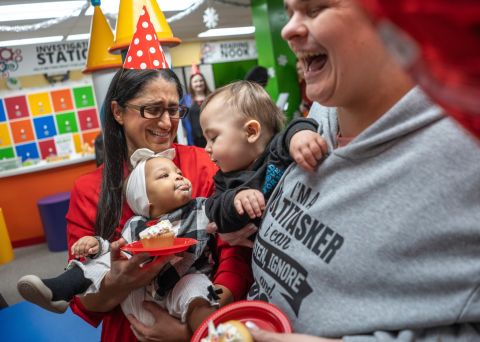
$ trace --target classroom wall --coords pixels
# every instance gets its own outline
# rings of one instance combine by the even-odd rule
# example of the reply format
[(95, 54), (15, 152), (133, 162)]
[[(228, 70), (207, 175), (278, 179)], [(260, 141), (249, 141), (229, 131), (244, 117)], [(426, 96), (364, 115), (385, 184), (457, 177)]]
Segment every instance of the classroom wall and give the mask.
[[(20, 82), (22, 88), (34, 88), (49, 87), (51, 86), (46, 79), (42, 73), (37, 75), (23, 76), (17, 78)], [(91, 77), (82, 73), (81, 70), (71, 70), (69, 76), (69, 81), (78, 81), (87, 78)], [(7, 78), (0, 78), (0, 91), (10, 91), (7, 85)]]
[[(3, 210), (9, 236), (13, 246), (17, 247), (29, 245), (45, 241), (45, 236), (36, 201), (46, 196), (71, 190), (75, 179), (84, 174), (95, 169), (95, 161), (86, 162), (18, 175), (0, 178), (0, 206)], [(0, 98), (38, 92), (49, 92), (57, 88), (62, 88), (62, 84), (50, 85), (43, 75), (30, 75), (32, 76), (17, 77), (21, 84), (21, 90), (11, 90), (7, 88), (6, 79), (0, 79)], [(63, 88), (69, 88), (73, 81), (91, 81), (91, 76), (82, 74), (80, 70), (72, 70), (69, 75), (69, 80)]]
[[(70, 191), (76, 178), (96, 168), (95, 161), (72, 165), (20, 175), (0, 178), (0, 187), (1, 191), (0, 206), (3, 210), (4, 215), (11, 242), (14, 247), (24, 246), (45, 241), (44, 232), (36, 201), (46, 196), (61, 192)], [(10, 90), (7, 86), (6, 79), (0, 79), (0, 93), (4, 97), (24, 91), (49, 91), (52, 87), (45, 77), (41, 74), (21, 77), (17, 78), (21, 86), (21, 90)], [(184, 66), (189, 68), (193, 63), (200, 64), (201, 43), (184, 43), (170, 50), (174, 66)], [(85, 75), (79, 70), (71, 70), (69, 76), (69, 81), (74, 81), (90, 79), (91, 75)]]
[(87, 162), (20, 175), (0, 178), (0, 187), (1, 191), (0, 202), (0, 206), (3, 210), (4, 216), (12, 245), (18, 247), (38, 243), (44, 241), (44, 232), (37, 205), (37, 201), (43, 197), (61, 192), (71, 191), (75, 179), (81, 175), (96, 169), (95, 161)]
[(176, 67), (190, 66), (193, 64), (200, 64), (201, 60), (201, 50), (202, 44), (199, 42), (186, 42), (174, 47), (169, 49), (172, 60), (173, 67), (178, 68)]

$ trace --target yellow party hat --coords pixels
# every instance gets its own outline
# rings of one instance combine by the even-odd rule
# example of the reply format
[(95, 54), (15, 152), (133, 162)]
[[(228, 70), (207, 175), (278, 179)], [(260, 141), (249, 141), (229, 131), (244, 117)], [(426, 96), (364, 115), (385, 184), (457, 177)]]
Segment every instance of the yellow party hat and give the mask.
[(159, 42), (164, 46), (177, 46), (182, 41), (178, 38), (173, 36), (171, 29), (168, 24), (163, 13), (155, 0), (120, 0), (120, 4), (116, 26), (115, 37), (113, 45), (110, 47), (110, 51), (121, 50), (127, 50), (135, 32), (137, 22), (143, 7), (146, 6), (148, 12), (151, 16), (150, 18), (156, 32)]
[(114, 68), (118, 68), (122, 66), (122, 61), (121, 56), (109, 53), (109, 49), (113, 42), (113, 33), (100, 7), (98, 6), (94, 6), (94, 14), (92, 18), (91, 24), (90, 37), (87, 60), (86, 67), (82, 72), (85, 73), (89, 73), (105, 69)]

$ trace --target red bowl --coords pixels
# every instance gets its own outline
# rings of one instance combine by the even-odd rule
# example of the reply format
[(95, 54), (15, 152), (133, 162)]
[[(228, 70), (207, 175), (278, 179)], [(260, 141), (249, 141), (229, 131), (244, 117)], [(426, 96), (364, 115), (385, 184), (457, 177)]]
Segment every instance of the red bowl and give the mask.
[(208, 322), (212, 320), (215, 326), (221, 323), (231, 320), (238, 320), (245, 324), (247, 322), (252, 322), (261, 329), (273, 332), (286, 333), (291, 333), (292, 329), (291, 324), (288, 318), (279, 308), (272, 304), (263, 301), (253, 300), (243, 300), (225, 306), (213, 313), (202, 322), (192, 337), (191, 342), (199, 342), (208, 335)]

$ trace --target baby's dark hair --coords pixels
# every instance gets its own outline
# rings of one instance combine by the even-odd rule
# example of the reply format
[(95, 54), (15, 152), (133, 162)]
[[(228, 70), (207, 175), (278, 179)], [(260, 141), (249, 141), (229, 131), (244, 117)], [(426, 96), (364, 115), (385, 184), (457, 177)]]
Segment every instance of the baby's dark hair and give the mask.
[(285, 115), (276, 105), (272, 100), (269, 94), (265, 91), (263, 87), (258, 84), (248, 81), (238, 81), (224, 86), (211, 93), (204, 101), (201, 107), (202, 111), (214, 97), (222, 95), (226, 104), (235, 110), (229, 115), (242, 115), (247, 119), (254, 119), (260, 122), (264, 130), (274, 135), (281, 131), (285, 122)]

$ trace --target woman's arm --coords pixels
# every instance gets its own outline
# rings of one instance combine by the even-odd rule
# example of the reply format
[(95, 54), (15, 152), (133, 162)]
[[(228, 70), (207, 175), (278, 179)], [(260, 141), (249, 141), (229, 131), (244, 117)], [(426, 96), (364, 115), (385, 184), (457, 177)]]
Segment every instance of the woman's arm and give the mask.
[(135, 254), (132, 258), (128, 259), (121, 254), (120, 247), (126, 244), (125, 239), (119, 239), (111, 244), (111, 268), (102, 281), (99, 293), (86, 295), (81, 300), (82, 304), (87, 310), (101, 312), (105, 312), (109, 311), (121, 303), (128, 295), (133, 290), (145, 286), (150, 283), (164, 265), (174, 257), (172, 256), (157, 258), (153, 261), (143, 265), (150, 257), (148, 253)]
[(67, 224), (67, 238), (69, 254), (69, 259), (74, 257), (71, 253), (71, 248), (74, 243), (84, 236), (96, 236), (94, 225), (97, 208), (98, 194), (95, 183), (98, 183), (98, 178), (102, 175), (98, 170), (93, 173), (84, 176), (75, 181), (73, 188), (71, 192), (69, 208), (66, 216)]
[[(147, 301), (143, 303), (144, 308), (150, 312), (154, 316), (155, 322), (152, 326), (148, 326), (139, 321), (132, 315), (128, 315), (127, 317), (132, 327), (133, 332), (139, 341), (169, 341), (173, 342), (178, 341), (188, 341), (191, 337), (192, 333), (186, 324), (182, 324), (179, 320), (169, 315), (169, 313), (154, 303)], [(220, 285), (216, 285), (217, 288), (221, 288), (223, 291), (220, 295), (220, 306), (223, 306), (233, 301), (233, 296), (229, 289)], [(205, 310), (205, 316), (202, 320), (206, 319), (211, 312), (209, 310)]]
[(228, 301), (230, 296), (235, 300), (240, 300), (245, 298), (248, 291), (253, 282), (253, 278), (251, 264), (252, 249), (247, 247), (233, 246), (223, 241), (217, 236), (217, 243), (218, 267), (212, 281), (218, 288), (220, 286), (229, 290), (229, 292), (223, 300), (224, 301)]
[(145, 309), (151, 312), (155, 320), (154, 324), (150, 326), (145, 325), (139, 321), (132, 315), (128, 315), (127, 318), (131, 324), (132, 330), (139, 341), (151, 341), (178, 342), (189, 341), (191, 337), (191, 333), (186, 324), (182, 324), (179, 320), (169, 315), (168, 311), (162, 309), (156, 304), (152, 302), (146, 301), (143, 304)]
[[(67, 222), (67, 238), (69, 253), (69, 260), (74, 256), (70, 253), (72, 245), (79, 239), (84, 236), (95, 236), (95, 232), (94, 225), (98, 199), (99, 184), (101, 177), (101, 170), (104, 168), (99, 168), (93, 172), (77, 179), (74, 184), (71, 193), (69, 208), (66, 218)], [(96, 312), (91, 312), (84, 307), (79, 297), (74, 297), (70, 304), (71, 310), (91, 325), (98, 326), (106, 315), (104, 313)]]

